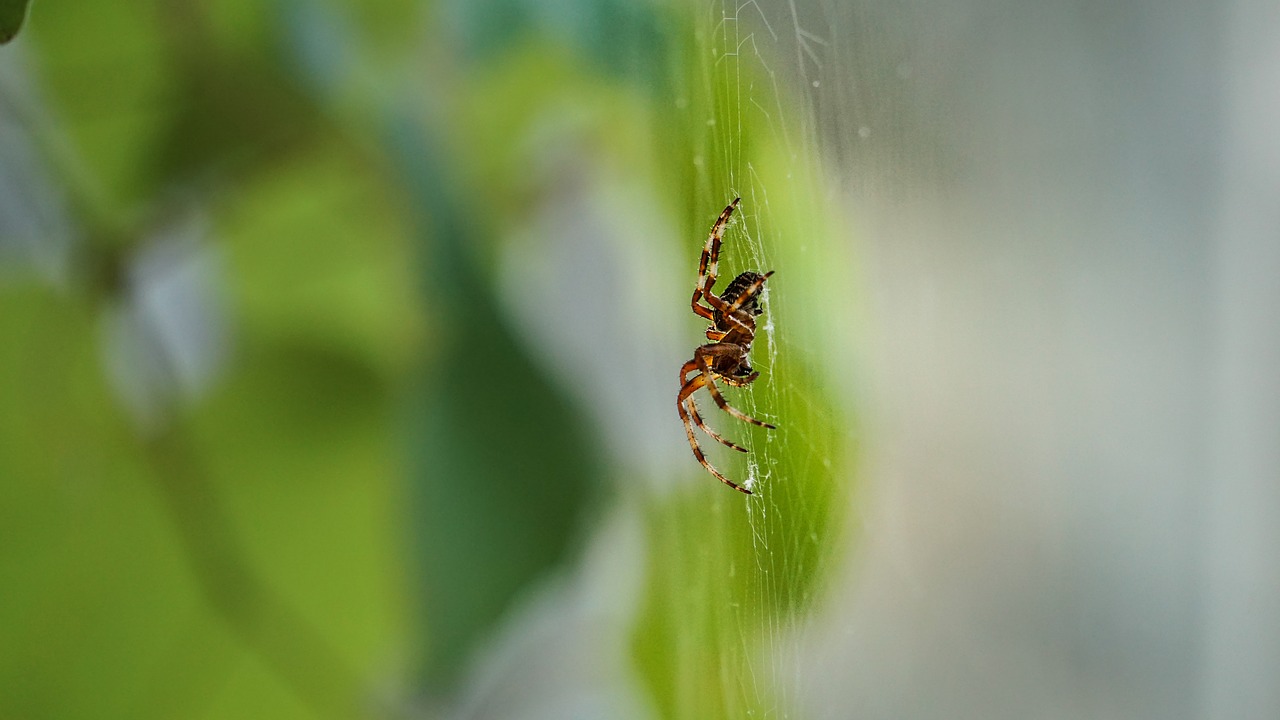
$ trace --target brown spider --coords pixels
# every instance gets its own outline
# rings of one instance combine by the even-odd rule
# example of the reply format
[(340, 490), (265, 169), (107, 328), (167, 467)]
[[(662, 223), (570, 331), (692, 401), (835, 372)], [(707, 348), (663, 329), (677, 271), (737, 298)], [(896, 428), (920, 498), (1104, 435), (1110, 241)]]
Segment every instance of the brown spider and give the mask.
[[(690, 303), (694, 312), (712, 323), (705, 333), (710, 343), (696, 348), (693, 359), (681, 366), (677, 404), (694, 456), (710, 473), (729, 486), (750, 496), (752, 491), (731, 481), (709, 463), (695, 439), (693, 424), (713, 439), (730, 448), (745, 453), (747, 449), (723, 437), (706, 425), (698, 412), (692, 396), (699, 388), (706, 387), (719, 408), (741, 420), (770, 429), (776, 426), (753, 418), (730, 406), (717, 387), (716, 378), (734, 387), (745, 387), (760, 375), (749, 366), (747, 356), (756, 332), (755, 317), (763, 313), (758, 303), (758, 294), (773, 271), (763, 274), (747, 271), (733, 279), (719, 297), (712, 292), (717, 276), (718, 259), (724, 228), (741, 199), (736, 197), (724, 210), (712, 227), (701, 256), (698, 281)], [(710, 307), (700, 304), (702, 298)]]

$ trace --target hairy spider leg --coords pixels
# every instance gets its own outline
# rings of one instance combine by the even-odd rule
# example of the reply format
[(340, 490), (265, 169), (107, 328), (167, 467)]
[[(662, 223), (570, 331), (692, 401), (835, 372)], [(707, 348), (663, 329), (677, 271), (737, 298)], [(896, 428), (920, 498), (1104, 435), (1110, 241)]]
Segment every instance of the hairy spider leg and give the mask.
[(712, 227), (700, 259), (699, 270), (700, 279), (710, 278), (711, 282), (705, 289), (709, 291), (718, 276), (718, 256), (720, 251), (723, 233), (732, 214), (740, 202), (740, 198), (735, 198), (722, 212)]
[(700, 258), (698, 282), (693, 293), (691, 304), (693, 311), (700, 316), (709, 320), (713, 320), (713, 311), (698, 302), (705, 295), (712, 298), (711, 289), (717, 280), (718, 260), (723, 232), (734, 210), (740, 202), (740, 198), (735, 198), (723, 211), (711, 229)]
[[(715, 384), (714, 379), (717, 375), (712, 369), (708, 357), (731, 353), (742, 353), (741, 348), (737, 346), (727, 347), (719, 344), (702, 345), (695, 350), (693, 362), (706, 379), (705, 384), (717, 405), (720, 409), (741, 420), (770, 429), (776, 429), (776, 426), (756, 419), (730, 406)], [(746, 384), (745, 377), (742, 385)], [(686, 363), (685, 368), (690, 364)]]
[[(699, 414), (694, 400), (691, 395), (693, 391), (704, 385), (708, 386), (714, 392), (715, 387), (714, 380), (718, 378), (732, 385), (740, 387), (748, 384), (758, 376), (759, 372), (754, 372), (744, 378), (731, 378), (713, 372), (709, 375), (703, 374), (696, 360), (691, 360), (682, 366), (680, 376), (682, 392), (686, 388), (692, 386), (687, 398), (690, 413), (695, 424), (714, 439), (731, 448), (743, 452), (749, 452), (748, 449), (726, 439), (705, 424)], [(687, 379), (687, 375), (692, 372), (700, 373), (692, 379)], [(732, 408), (727, 408), (731, 413), (736, 411)], [(763, 424), (767, 427), (774, 426)]]
[[(718, 258), (721, 247), (723, 232), (733, 212), (740, 202), (741, 198), (735, 198), (720, 215), (710, 232), (700, 259), (699, 270), (699, 277), (691, 302), (691, 307), (696, 314), (714, 322), (714, 311), (719, 310), (727, 323), (745, 333), (751, 333), (751, 328), (732, 313), (759, 289), (754, 284), (739, 297), (732, 306), (713, 293), (712, 289), (718, 277)], [(713, 329), (707, 330), (707, 337), (714, 342), (722, 340), (728, 331)], [(711, 309), (699, 303), (702, 298), (710, 305)]]
[(698, 375), (688, 382), (684, 384), (684, 376), (687, 372), (682, 370), (681, 376), (682, 388), (678, 397), (677, 407), (686, 431), (688, 441), (696, 458), (709, 472), (726, 485), (747, 495), (753, 494), (751, 490), (739, 485), (731, 480), (715, 468), (706, 458), (696, 440), (689, 414), (685, 407), (685, 401), (706, 382), (704, 375)]
[(759, 371), (755, 371), (744, 377), (738, 378), (726, 375), (716, 375), (720, 380), (734, 387), (744, 387), (748, 385), (758, 378), (760, 374)]
[(693, 421), (701, 430), (713, 439), (730, 448), (745, 453), (749, 452), (748, 449), (733, 442), (725, 438), (705, 424), (699, 413), (693, 397), (691, 396), (687, 398), (688, 408)]

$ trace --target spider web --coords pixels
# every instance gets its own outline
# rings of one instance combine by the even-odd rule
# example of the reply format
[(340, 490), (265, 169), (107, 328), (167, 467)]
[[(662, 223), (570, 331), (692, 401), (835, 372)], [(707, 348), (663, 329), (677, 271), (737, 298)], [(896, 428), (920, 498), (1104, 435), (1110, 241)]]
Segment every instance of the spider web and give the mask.
[[(1106, 34), (1124, 14), (1023, 16), (983, 5), (963, 7), (715, 0), (699, 5), (697, 52), (704, 58), (700, 79), (712, 98), (706, 143), (690, 160), (709, 166), (697, 202), (710, 210), (741, 194), (740, 215), (726, 233), (725, 272), (773, 269), (752, 361), (762, 378), (728, 399), (780, 429), (749, 434), (746, 473), (758, 496), (722, 509), (746, 514), (752, 562), (742, 604), (728, 607), (727, 638), (716, 637), (726, 717), (930, 715), (1019, 718), (1031, 714), (1177, 714), (1196, 704), (1201, 672), (1201, 575), (1196, 536), (1182, 529), (1200, 523), (1202, 409), (1205, 343), (1216, 342), (1198, 270), (1215, 251), (1191, 226), (1222, 211), (1201, 199), (1218, 193), (1195, 138), (1219, 129), (1218, 118), (1197, 114), (1224, 78), (1202, 70), (1218, 61), (1217, 18), (1152, 7), (1140, 14), (1151, 35)], [(889, 582), (844, 596), (861, 604), (822, 607), (849, 566), (840, 559), (860, 515), (848, 504), (858, 349), (860, 293), (846, 233), (821, 225), (842, 190), (881, 216), (851, 218), (876, 226), (877, 316), (885, 343), (875, 354), (877, 404), (874, 470), (882, 481), (874, 521), (897, 526), (868, 536), (867, 577)], [(1216, 637), (1212, 687), (1247, 685), (1274, 665), (1275, 647), (1229, 604), (1209, 611), (1240, 635)], [(804, 634), (809, 624), (833, 633), (844, 649), (822, 656)], [(821, 712), (805, 703), (809, 680), (845, 705)], [(1216, 559), (1241, 568), (1253, 550), (1223, 544)], [(1222, 692), (1210, 702), (1236, 702), (1243, 694)], [(1244, 493), (1231, 512), (1253, 513)], [(889, 322), (910, 319), (909, 329), (890, 332)], [(1268, 116), (1251, 103), (1240, 117)], [(828, 188), (842, 178), (867, 187)]]
[[(801, 713), (803, 632), (822, 605), (843, 553), (852, 471), (850, 334), (858, 313), (849, 249), (841, 244), (817, 151), (814, 87), (831, 43), (801, 21), (795, 5), (744, 3), (714, 2), (698, 5), (672, 35), (693, 30), (675, 82), (673, 133), (689, 150), (679, 164), (693, 168), (689, 227), (641, 226), (656, 214), (643, 213), (623, 225), (591, 211), (645, 193), (641, 187), (606, 198), (608, 182), (583, 182), (583, 201), (525, 224), (520, 241), (511, 242), (502, 271), (505, 305), (547, 368), (596, 415), (606, 442), (633, 472), (665, 491), (643, 499), (645, 528), (631, 530), (624, 512), (616, 534), (604, 533), (592, 545), (609, 558), (565, 582), (565, 597), (594, 597), (587, 588), (603, 588), (610, 600), (582, 602), (588, 608), (626, 605), (625, 596), (639, 596), (639, 617), (623, 637), (600, 640), (600, 629), (557, 633), (565, 657), (589, 658), (593, 672), (621, 644), (647, 686), (634, 694), (638, 707), (651, 697), (660, 717), (725, 718), (794, 716)], [(751, 449), (747, 455), (731, 452), (698, 431), (698, 441), (714, 466), (756, 491), (750, 498), (718, 484), (693, 460), (672, 406), (672, 371), (688, 358), (704, 324), (683, 303), (664, 305), (651, 337), (662, 338), (679, 323), (670, 349), (636, 331), (610, 337), (608, 362), (597, 362), (601, 332), (655, 297), (688, 299), (706, 232), (722, 208), (737, 195), (743, 199), (724, 234), (718, 288), (742, 271), (777, 271), (766, 285), (750, 364), (762, 374), (749, 388), (722, 388), (730, 404), (779, 428), (773, 432), (734, 420), (713, 405), (705, 390), (696, 395), (701, 416), (717, 431)], [(539, 674), (572, 662), (548, 663), (545, 647), (536, 657), (519, 651), (533, 622), (516, 619), (490, 654), (489, 671), (525, 658), (542, 686), (552, 682)], [(491, 717), (495, 694), (480, 689), (462, 717)], [(687, 238), (670, 263), (650, 237)], [(650, 360), (657, 362), (652, 387), (627, 384), (617, 378), (649, 377)], [(553, 127), (532, 148), (556, 147)], [(519, 698), (520, 717), (533, 716), (528, 693)], [(619, 298), (617, 306), (579, 301), (583, 297)], [(600, 716), (597, 712), (560, 710), (551, 716)], [(682, 269), (686, 275), (643, 272), (646, 267)], [(621, 551), (625, 536), (646, 547)], [(637, 572), (618, 572), (634, 559)], [(570, 292), (581, 280), (596, 285)], [(560, 618), (545, 625), (565, 628)]]
[(767, 5), (750, 2), (709, 2), (699, 24), (700, 51), (711, 60), (703, 65), (703, 81), (714, 96), (707, 152), (724, 174), (727, 187), (711, 187), (713, 198), (744, 198), (728, 233), (721, 261), (725, 278), (743, 270), (778, 271), (764, 291), (762, 319), (751, 362), (762, 373), (759, 381), (729, 398), (752, 415), (778, 424), (777, 431), (751, 433), (745, 466), (747, 486), (757, 493), (745, 503), (752, 558), (744, 605), (733, 608), (734, 640), (722, 652), (742, 663), (725, 677), (726, 707), (768, 717), (789, 717), (800, 709), (802, 626), (817, 608), (842, 543), (839, 519), (847, 513), (849, 419), (838, 403), (852, 391), (847, 381), (849, 338), (830, 328), (850, 326), (849, 319), (825, 317), (831, 298), (843, 297), (841, 312), (852, 311), (857, 288), (850, 288), (847, 249), (833, 245), (835, 234), (815, 219), (827, 213), (818, 158), (813, 90), (820, 87), (830, 40), (803, 24), (795, 0)]

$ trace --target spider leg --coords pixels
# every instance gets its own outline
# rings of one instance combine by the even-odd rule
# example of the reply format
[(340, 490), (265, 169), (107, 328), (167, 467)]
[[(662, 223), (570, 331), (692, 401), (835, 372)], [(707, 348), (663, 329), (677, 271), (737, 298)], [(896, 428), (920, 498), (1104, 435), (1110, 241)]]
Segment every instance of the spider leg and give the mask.
[(710, 269), (710, 276), (715, 277), (721, 241), (724, 230), (732, 214), (740, 202), (740, 197), (736, 198), (725, 208), (711, 229), (700, 263), (699, 271), (701, 275), (706, 276), (708, 268)]
[[(754, 334), (754, 322), (750, 325), (740, 319), (734, 314), (723, 310), (723, 316), (726, 322), (731, 325), (737, 327), (732, 329), (736, 329), (749, 337)], [(728, 304), (723, 302), (720, 298), (713, 295), (707, 294), (708, 299), (715, 298), (712, 304), (716, 309), (729, 308)], [(714, 339), (717, 343), (729, 333), (725, 330), (719, 337)], [(710, 334), (708, 334), (708, 339), (713, 339)]]
[(691, 301), (692, 310), (700, 316), (709, 320), (713, 319), (713, 310), (699, 303), (703, 296), (713, 297), (710, 292), (717, 279), (718, 259), (723, 232), (734, 210), (740, 202), (740, 198), (735, 198), (723, 211), (711, 229), (700, 258), (698, 279)]
[(715, 374), (711, 369), (710, 363), (707, 357), (718, 354), (724, 354), (723, 346), (714, 344), (701, 346), (695, 350), (695, 357), (694, 361), (706, 379), (705, 384), (717, 405), (720, 409), (741, 420), (770, 429), (776, 429), (776, 426), (756, 419), (730, 406), (717, 387), (714, 381)]
[[(746, 453), (748, 449), (725, 438), (707, 425), (701, 417), (693, 398), (691, 394), (687, 397), (688, 409), (693, 422), (709, 436), (728, 447)], [(680, 373), (682, 389), (694, 381), (686, 381), (686, 376), (691, 372), (699, 372), (696, 361), (688, 361), (682, 368)], [(694, 389), (695, 390), (705, 384), (700, 374), (693, 379), (699, 383)]]
[(711, 438), (732, 449), (745, 453), (749, 452), (748, 449), (733, 442), (725, 438), (705, 424), (698, 411), (692, 395), (686, 399), (691, 417), (695, 425), (696, 425)]
[(689, 414), (685, 406), (686, 399), (695, 391), (705, 383), (705, 376), (701, 374), (684, 383), (684, 377), (686, 373), (682, 371), (681, 375), (682, 383), (682, 388), (678, 396), (677, 408), (686, 431), (688, 441), (695, 457), (709, 472), (726, 485), (747, 495), (751, 495), (752, 491), (735, 483), (715, 468), (706, 458), (696, 440)]
[(734, 387), (745, 387), (758, 378), (759, 374), (757, 370), (744, 377), (739, 378), (723, 375), (719, 376), (721, 380)]

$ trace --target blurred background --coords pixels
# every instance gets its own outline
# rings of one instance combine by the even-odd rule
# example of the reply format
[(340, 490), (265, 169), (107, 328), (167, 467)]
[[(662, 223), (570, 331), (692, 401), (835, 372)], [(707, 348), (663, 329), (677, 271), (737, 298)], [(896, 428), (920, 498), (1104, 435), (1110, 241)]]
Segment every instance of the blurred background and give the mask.
[[(520, 0), (192, 0), (122, 3), (3, 0), (0, 45), (0, 718), (1280, 718), (1280, 134), (1280, 12), (1272, 2), (929, 2)], [(705, 234), (726, 203), (744, 199), (725, 235), (720, 276), (773, 269), (751, 362), (762, 378), (726, 396), (776, 432), (739, 423), (696, 396), (708, 423), (751, 450), (740, 456), (699, 435), (713, 463), (757, 492), (749, 498), (721, 485), (695, 461), (674, 408), (678, 369), (705, 339), (689, 304)]]

